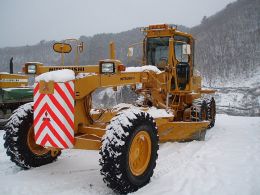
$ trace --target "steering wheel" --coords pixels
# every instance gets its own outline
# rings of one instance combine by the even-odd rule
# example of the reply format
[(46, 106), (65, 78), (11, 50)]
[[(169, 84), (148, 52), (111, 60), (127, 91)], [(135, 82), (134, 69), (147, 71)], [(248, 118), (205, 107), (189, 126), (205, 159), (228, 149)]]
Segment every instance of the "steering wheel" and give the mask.
[(167, 64), (168, 58), (166, 57), (160, 57), (159, 62), (165, 61)]
[(159, 61), (157, 65), (158, 68), (161, 69), (165, 69), (165, 66), (167, 66), (168, 58), (166, 57), (161, 57), (160, 56)]

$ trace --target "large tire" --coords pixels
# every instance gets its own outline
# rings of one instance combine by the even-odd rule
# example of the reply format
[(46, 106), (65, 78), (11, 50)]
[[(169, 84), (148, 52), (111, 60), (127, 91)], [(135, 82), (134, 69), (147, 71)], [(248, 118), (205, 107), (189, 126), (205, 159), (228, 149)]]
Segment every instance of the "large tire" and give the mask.
[(206, 100), (200, 99), (198, 99), (193, 102), (191, 111), (192, 121), (199, 121), (208, 120), (208, 108)]
[(117, 116), (112, 119), (110, 124), (107, 127), (106, 133), (102, 139), (102, 147), (100, 153), (101, 157), (100, 161), (101, 169), (101, 173), (104, 177), (104, 182), (116, 192), (124, 194), (133, 192), (144, 186), (149, 182), (155, 168), (158, 155), (157, 152), (159, 148), (158, 141), (159, 140), (156, 125), (152, 117), (146, 113), (134, 110), (128, 110), (119, 113)]
[(207, 100), (208, 110), (208, 116), (210, 123), (208, 127), (208, 129), (212, 129), (210, 128), (214, 127), (216, 118), (216, 106), (215, 99), (212, 97), (211, 99)]
[[(194, 101), (193, 104), (191, 111), (191, 116), (192, 121), (199, 121), (208, 120), (208, 108), (206, 100), (200, 99), (198, 99)], [(193, 137), (194, 140), (199, 141), (204, 141), (206, 136), (207, 128), (196, 133)]]
[(61, 152), (59, 152), (54, 156), (51, 155), (51, 151), (46, 149), (43, 147), (36, 144), (34, 140), (33, 123), (33, 103), (28, 103), (21, 106), (16, 110), (14, 112), (5, 126), (5, 130), (4, 139), (5, 141), (4, 146), (6, 149), (6, 153), (10, 158), (12, 162), (24, 169), (28, 169), (32, 167), (38, 167), (52, 162), (57, 159)]

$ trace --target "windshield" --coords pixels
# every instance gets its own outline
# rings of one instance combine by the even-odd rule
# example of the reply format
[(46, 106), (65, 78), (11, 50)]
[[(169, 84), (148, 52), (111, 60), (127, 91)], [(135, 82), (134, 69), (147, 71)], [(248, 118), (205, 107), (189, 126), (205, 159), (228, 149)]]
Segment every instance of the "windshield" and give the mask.
[(168, 51), (169, 41), (169, 37), (163, 37), (159, 38), (148, 38), (147, 43), (147, 64), (154, 65), (155, 65), (159, 68), (165, 68), (163, 67), (167, 64), (168, 58)]
[(186, 64), (189, 60), (188, 55), (183, 54), (183, 46), (184, 44), (188, 44), (189, 42), (189, 38), (187, 37), (176, 35), (174, 37), (175, 42), (174, 47), (175, 53), (175, 57), (178, 62), (186, 62)]
[[(156, 66), (160, 69), (163, 69), (167, 64), (168, 60), (169, 40), (170, 37), (158, 37), (156, 38), (148, 38), (147, 41), (147, 64)], [(183, 54), (183, 45), (189, 43), (189, 38), (182, 36), (178, 36), (177, 34), (174, 38), (174, 43), (175, 59), (179, 62), (183, 62), (187, 63), (189, 60), (189, 56), (185, 54)]]

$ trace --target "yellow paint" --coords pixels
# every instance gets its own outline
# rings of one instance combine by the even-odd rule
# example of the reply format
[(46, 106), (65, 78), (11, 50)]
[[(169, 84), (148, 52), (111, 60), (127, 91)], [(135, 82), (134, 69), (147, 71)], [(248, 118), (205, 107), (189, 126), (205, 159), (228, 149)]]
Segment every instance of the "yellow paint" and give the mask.
[(74, 142), (75, 140), (74, 145), (74, 149), (79, 149), (92, 150), (96, 150), (100, 149), (101, 145), (101, 140), (93, 136), (85, 135), (81, 136), (79, 136), (75, 137)]
[(110, 42), (109, 47), (110, 56), (109, 54), (110, 58), (111, 59), (116, 59), (115, 45), (114, 42)]
[(70, 53), (72, 49), (71, 45), (70, 44), (62, 43), (56, 43), (53, 45), (53, 49), (55, 52), (62, 53)]
[(192, 138), (197, 132), (205, 130), (209, 124), (209, 121), (204, 121), (200, 122), (169, 122), (159, 125), (158, 126), (158, 130), (160, 142), (175, 141), (183, 141), (192, 140)]
[(138, 176), (142, 175), (146, 170), (149, 164), (151, 156), (151, 146), (152, 148), (151, 140), (150, 136), (147, 131), (143, 130), (143, 131), (138, 132), (133, 139), (131, 145), (130, 144), (129, 161), (129, 166), (131, 171), (133, 175)]
[(4, 74), (0, 73), (0, 88), (8, 88), (23, 87), (28, 86), (28, 76), (24, 75), (12, 74)]
[(27, 144), (30, 150), (36, 155), (41, 156), (47, 154), (50, 150), (47, 149), (35, 143), (34, 134), (34, 129), (32, 125), (27, 135)]
[(54, 82), (52, 81), (47, 82), (43, 81), (40, 81), (39, 84), (39, 92), (42, 94), (53, 94), (54, 92)]

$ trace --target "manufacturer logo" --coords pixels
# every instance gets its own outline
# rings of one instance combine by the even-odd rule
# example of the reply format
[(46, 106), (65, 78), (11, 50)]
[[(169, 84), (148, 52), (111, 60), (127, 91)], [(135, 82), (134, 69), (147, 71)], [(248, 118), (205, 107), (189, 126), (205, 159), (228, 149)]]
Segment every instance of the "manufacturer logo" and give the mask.
[(43, 91), (48, 92), (49, 90), (48, 83), (44, 83), (43, 90)]
[(50, 121), (50, 118), (48, 116), (48, 112), (46, 110), (45, 114), (45, 118), (44, 116), (42, 120), (45, 121)]
[(53, 94), (54, 92), (54, 82), (52, 81), (47, 82), (41, 81), (40, 82), (40, 93), (43, 94)]
[(53, 71), (65, 69), (69, 69), (74, 71), (77, 72), (84, 72), (85, 70), (85, 68), (83, 67), (71, 67), (65, 66), (67, 67), (55, 67), (49, 68), (49, 71)]

